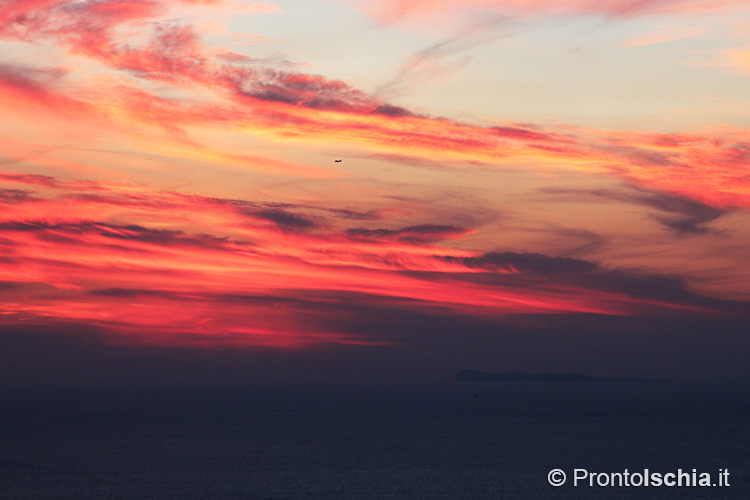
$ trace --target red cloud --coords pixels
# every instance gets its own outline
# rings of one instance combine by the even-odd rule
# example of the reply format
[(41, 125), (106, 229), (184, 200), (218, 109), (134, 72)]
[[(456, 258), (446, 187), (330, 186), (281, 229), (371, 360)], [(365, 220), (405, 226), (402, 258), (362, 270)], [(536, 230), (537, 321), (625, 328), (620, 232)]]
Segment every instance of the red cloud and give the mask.
[(243, 344), (293, 347), (326, 342), (376, 343), (382, 340), (357, 336), (332, 326), (355, 294), (358, 301), (417, 311), (441, 310), (458, 314), (502, 316), (522, 314), (592, 313), (626, 315), (655, 310), (695, 310), (695, 305), (665, 297), (638, 297), (596, 285), (597, 267), (587, 262), (530, 254), (481, 254), (434, 245), (442, 239), (462, 237), (468, 229), (428, 224), (392, 230), (339, 230), (318, 216), (318, 225), (301, 227), (301, 221), (312, 220), (301, 207), (286, 206), (283, 210), (273, 205), (152, 191), (141, 188), (90, 183), (62, 183), (44, 177), (6, 176), (11, 181), (43, 185), (58, 191), (60, 196), (1, 196), (0, 235), (0, 281), (17, 285), (0, 288), (5, 304), (4, 317), (40, 322), (73, 321), (94, 325), (137, 342), (178, 343), (234, 342)]

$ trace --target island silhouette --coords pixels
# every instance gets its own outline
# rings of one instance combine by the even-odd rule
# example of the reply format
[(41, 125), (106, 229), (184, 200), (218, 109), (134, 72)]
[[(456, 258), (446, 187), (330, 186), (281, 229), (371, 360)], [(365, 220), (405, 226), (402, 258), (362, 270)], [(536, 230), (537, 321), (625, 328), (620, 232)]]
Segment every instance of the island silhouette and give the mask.
[(579, 373), (535, 373), (517, 372), (492, 373), (469, 369), (459, 370), (455, 377), (455, 381), (460, 382), (528, 382), (551, 383), (584, 383), (607, 382), (670, 382), (666, 379), (637, 378), (631, 377), (604, 377), (592, 376)]

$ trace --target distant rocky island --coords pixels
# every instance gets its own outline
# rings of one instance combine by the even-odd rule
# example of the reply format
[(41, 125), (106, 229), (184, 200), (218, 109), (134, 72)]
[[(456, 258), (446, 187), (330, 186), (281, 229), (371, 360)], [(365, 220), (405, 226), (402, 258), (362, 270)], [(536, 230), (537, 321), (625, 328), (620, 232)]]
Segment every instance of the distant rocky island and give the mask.
[(663, 379), (635, 378), (629, 377), (603, 377), (591, 376), (579, 373), (533, 373), (517, 372), (491, 373), (468, 369), (457, 372), (455, 379), (458, 382), (527, 382), (550, 383), (584, 383), (607, 382), (669, 382), (669, 380)]

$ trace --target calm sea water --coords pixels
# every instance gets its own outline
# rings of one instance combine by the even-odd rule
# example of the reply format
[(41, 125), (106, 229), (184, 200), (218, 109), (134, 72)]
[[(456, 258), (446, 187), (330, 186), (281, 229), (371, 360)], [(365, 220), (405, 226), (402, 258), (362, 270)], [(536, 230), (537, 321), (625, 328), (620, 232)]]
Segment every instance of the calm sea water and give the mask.
[[(690, 387), (678, 384), (538, 384), (450, 383), (427, 386), (342, 387), (263, 390), (4, 394), (1, 406), (0, 499), (235, 499), (262, 500), (345, 499), (388, 499), (471, 500), (579, 498), (583, 499), (750, 498), (750, 392), (740, 387)], [(728, 469), (730, 487), (574, 487), (571, 483), (574, 468), (595, 472), (691, 471), (716, 473)], [(567, 484), (557, 488), (548, 485), (547, 473), (557, 467), (568, 474)]]

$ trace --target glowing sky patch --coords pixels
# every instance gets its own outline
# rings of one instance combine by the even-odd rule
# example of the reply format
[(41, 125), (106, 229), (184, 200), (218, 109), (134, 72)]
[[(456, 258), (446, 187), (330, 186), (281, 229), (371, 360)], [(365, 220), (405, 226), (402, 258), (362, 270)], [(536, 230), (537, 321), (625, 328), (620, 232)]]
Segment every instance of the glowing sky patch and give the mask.
[[(415, 324), (436, 317), (503, 324), (554, 325), (554, 318), (746, 317), (750, 274), (746, 267), (750, 200), (750, 124), (745, 89), (749, 65), (745, 2), (696, 0), (524, 2), (509, 0), (446, 1), (328, 2), (313, 14), (299, 3), (19, 0), (0, 5), (0, 261), (1, 324), (8, 330), (23, 325), (86, 324), (114, 343), (279, 348), (290, 351), (344, 345), (374, 348), (425, 343), (409, 330), (377, 333), (363, 326), (386, 310)], [(310, 23), (311, 14), (328, 21)]]

